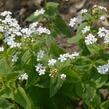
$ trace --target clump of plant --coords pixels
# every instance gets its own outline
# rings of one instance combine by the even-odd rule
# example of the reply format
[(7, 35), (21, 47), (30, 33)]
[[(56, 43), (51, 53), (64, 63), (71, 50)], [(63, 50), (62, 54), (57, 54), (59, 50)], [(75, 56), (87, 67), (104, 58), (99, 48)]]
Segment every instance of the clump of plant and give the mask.
[[(1, 12), (0, 15), (0, 77), (0, 108), (3, 109), (75, 109), (78, 107), (85, 109), (108, 109), (109, 107), (108, 93), (109, 85), (109, 80), (108, 76), (109, 68), (109, 53), (108, 49), (109, 37), (109, 30), (104, 27), (100, 27), (96, 24), (100, 21), (104, 21), (107, 16), (107, 8), (100, 6), (95, 6), (88, 10), (84, 9), (81, 10), (78, 16), (70, 19), (69, 27), (61, 17), (58, 11), (58, 4), (50, 2), (48, 2), (44, 9), (40, 9), (35, 11), (31, 16), (27, 18), (27, 21), (32, 22), (27, 26), (22, 28), (18, 23), (16, 19), (12, 18), (12, 13), (8, 11)], [(67, 52), (56, 43), (55, 38), (62, 34), (67, 37), (68, 43), (75, 43), (80, 50), (70, 53)], [(76, 31), (76, 35), (73, 37), (71, 31)], [(104, 96), (103, 90), (106, 90), (107, 92), (106, 96)]]

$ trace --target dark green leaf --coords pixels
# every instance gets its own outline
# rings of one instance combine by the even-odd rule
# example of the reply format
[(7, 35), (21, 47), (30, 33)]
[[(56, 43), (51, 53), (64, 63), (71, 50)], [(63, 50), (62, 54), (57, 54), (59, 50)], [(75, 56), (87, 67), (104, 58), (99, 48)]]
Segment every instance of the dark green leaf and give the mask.
[(53, 97), (58, 91), (62, 86), (63, 82), (63, 79), (62, 81), (59, 75), (55, 76), (57, 77), (51, 78), (50, 83), (50, 97)]
[(64, 20), (59, 16), (56, 16), (54, 20), (53, 21), (53, 22), (55, 25), (60, 31), (62, 33), (68, 37), (71, 37), (72, 36), (71, 32), (69, 28), (66, 24)]

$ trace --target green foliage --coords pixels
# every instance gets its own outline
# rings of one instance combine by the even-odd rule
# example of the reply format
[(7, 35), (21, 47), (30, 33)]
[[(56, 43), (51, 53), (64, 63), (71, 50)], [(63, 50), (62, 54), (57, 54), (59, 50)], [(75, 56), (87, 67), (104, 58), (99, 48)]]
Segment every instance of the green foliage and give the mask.
[[(45, 28), (39, 30), (43, 33), (33, 33), (28, 36), (20, 36), (13, 40), (21, 42), (21, 46), (17, 48), (11, 47), (7, 44), (3, 42), (4, 50), (0, 49), (0, 105), (0, 109), (76, 109), (77, 107), (81, 107), (81, 109), (109, 109), (109, 102), (108, 98), (109, 91), (109, 74), (108, 76), (109, 68), (109, 47), (108, 49), (109, 44), (103, 42), (103, 37), (95, 42), (90, 44), (86, 44), (86, 37), (91, 33), (96, 36), (93, 38), (98, 38), (98, 30), (97, 26), (95, 29), (95, 24), (99, 19), (100, 15), (106, 15), (106, 12), (95, 7), (91, 9), (86, 13), (80, 14), (83, 19), (80, 24), (77, 24), (74, 29), (75, 34), (76, 35), (72, 36), (71, 30), (68, 26), (59, 13), (59, 4), (50, 2), (46, 3), (43, 11), (46, 12), (39, 14), (35, 15), (34, 13), (25, 20), (32, 22), (37, 22), (35, 21), (41, 22), (36, 26), (41, 28), (40, 24), (46, 25), (50, 32)], [(69, 45), (71, 44), (75, 44), (79, 52), (67, 53), (66, 50), (58, 45), (55, 38), (62, 35), (62, 36), (66, 36)], [(7, 34), (0, 31), (0, 40), (4, 40)], [(108, 90), (108, 94), (104, 98), (103, 92), (100, 92), (101, 89), (105, 89)], [(90, 30), (85, 33), (82, 32), (86, 26), (90, 26)], [(99, 70), (102, 66), (106, 66), (104, 68)], [(29, 30), (23, 30), (29, 33)], [(0, 20), (0, 27), (2, 24)]]

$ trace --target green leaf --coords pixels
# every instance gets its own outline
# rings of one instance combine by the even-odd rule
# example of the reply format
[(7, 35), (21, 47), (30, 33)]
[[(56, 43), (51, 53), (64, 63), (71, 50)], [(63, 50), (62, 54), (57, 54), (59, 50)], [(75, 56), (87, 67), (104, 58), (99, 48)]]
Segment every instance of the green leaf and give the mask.
[(32, 109), (32, 105), (31, 101), (27, 95), (25, 91), (22, 87), (19, 86), (15, 91), (15, 96), (14, 97), (16, 102), (20, 105), (25, 109)]
[(83, 100), (84, 100), (86, 104), (90, 106), (90, 105), (94, 99), (94, 98), (96, 95), (96, 89), (89, 84), (86, 84), (84, 88), (84, 92), (82, 96), (83, 96)]
[(48, 2), (46, 5), (45, 10), (46, 8), (46, 10), (45, 14), (49, 17), (53, 17), (57, 15), (58, 11), (58, 6), (59, 4), (58, 3)]
[(85, 22), (81, 24), (80, 25), (77, 29), (76, 35), (77, 34), (81, 34), (82, 29), (87, 25), (89, 24), (86, 22)]
[(71, 37), (72, 36), (71, 32), (69, 28), (66, 24), (64, 20), (59, 16), (56, 16), (54, 20), (53, 21), (54, 25), (59, 29), (57, 30), (61, 30), (59, 31), (68, 37)]
[(59, 75), (55, 76), (57, 77), (51, 78), (50, 83), (50, 97), (53, 97), (58, 91), (62, 86), (63, 84), (63, 79), (62, 81)]
[(43, 16), (42, 15), (36, 16), (34, 14), (33, 12), (33, 14), (26, 18), (26, 21), (32, 22), (39, 21), (43, 20)]
[(64, 53), (64, 50), (58, 46), (55, 42), (53, 42), (50, 47), (50, 49), (49, 53), (55, 55), (53, 56), (57, 56), (57, 58), (60, 54)]
[(79, 26), (77, 30), (76, 35), (70, 38), (68, 38), (68, 43), (78, 43), (80, 39), (82, 39), (84, 37), (81, 32), (83, 28), (87, 25), (87, 22), (83, 23)]
[(3, 57), (0, 61), (0, 74), (5, 74), (9, 73), (11, 69), (10, 69), (9, 65), (5, 59)]
[(0, 109), (14, 109), (13, 104), (8, 101), (9, 100), (4, 99), (0, 99)]
[(79, 46), (81, 51), (81, 55), (85, 55), (86, 56), (90, 54), (90, 52), (86, 45), (84, 41), (84, 39), (81, 39), (79, 42)]
[(82, 35), (80, 34), (76, 34), (78, 35), (71, 37), (73, 38), (68, 38), (68, 43), (78, 43), (79, 41), (82, 37)]
[(107, 101), (102, 102), (100, 105), (101, 108), (104, 109), (108, 109), (109, 107), (109, 100), (105, 100)]
[(96, 83), (96, 87), (99, 88), (103, 86), (106, 82), (108, 78), (108, 77), (104, 75), (102, 76), (101, 76), (97, 79), (93, 81)]
[(31, 53), (28, 49), (27, 52), (26, 50), (21, 59), (21, 60), (23, 64), (25, 64), (30, 60), (31, 56)]
[(8, 87), (7, 86), (3, 88), (0, 90), (0, 97), (5, 98), (13, 98), (13, 94), (12, 90)]
[(99, 54), (100, 48), (95, 44), (91, 45), (87, 45), (87, 47), (90, 52), (90, 53), (94, 55), (95, 54)]

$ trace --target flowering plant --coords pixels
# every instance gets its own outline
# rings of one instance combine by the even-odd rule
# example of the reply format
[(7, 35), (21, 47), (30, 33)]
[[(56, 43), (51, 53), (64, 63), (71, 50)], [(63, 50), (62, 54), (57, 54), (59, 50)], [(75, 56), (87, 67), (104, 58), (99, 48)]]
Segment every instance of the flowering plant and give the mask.
[[(105, 7), (97, 6), (92, 7), (90, 10), (82, 9), (76, 17), (70, 19), (69, 27), (61, 17), (58, 11), (58, 4), (50, 2), (46, 4), (45, 9), (36, 10), (31, 16), (27, 18), (27, 21), (34, 22), (25, 27), (21, 27), (18, 23), (16, 19), (12, 18), (12, 13), (8, 11), (1, 12), (0, 15), (0, 77), (0, 108), (3, 109), (70, 109), (78, 107), (85, 109), (108, 109), (109, 105), (108, 94), (105, 97), (103, 91), (104, 89), (108, 93), (109, 85), (108, 73), (109, 71), (109, 53), (108, 49), (109, 37), (109, 30), (101, 25), (100, 26), (96, 24), (106, 20), (107, 14), (107, 10)], [(56, 42), (55, 37), (62, 34), (67, 37), (68, 44), (72, 43), (76, 44), (78, 51), (68, 53), (65, 49), (61, 48)], [(71, 31), (75, 31), (75, 36), (72, 37)]]

